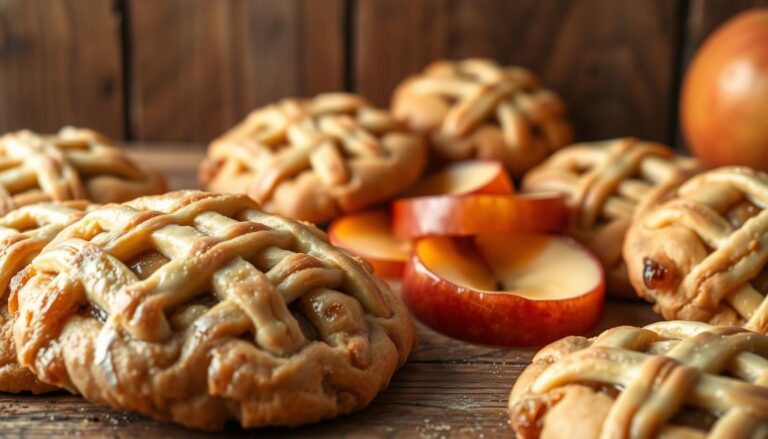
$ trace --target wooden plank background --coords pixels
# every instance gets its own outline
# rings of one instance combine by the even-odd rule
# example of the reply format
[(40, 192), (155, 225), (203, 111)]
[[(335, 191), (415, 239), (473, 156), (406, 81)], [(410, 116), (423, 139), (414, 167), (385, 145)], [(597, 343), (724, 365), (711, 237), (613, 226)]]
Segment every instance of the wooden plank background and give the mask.
[(49, 132), (67, 124), (87, 126), (119, 138), (125, 136), (121, 44), (120, 17), (114, 8), (115, 4), (108, 0), (1, 0), (0, 5), (0, 132), (25, 128)]
[(285, 96), (305, 96), (334, 89), (360, 92), (384, 107), (398, 81), (436, 59), (481, 56), (528, 67), (566, 98), (579, 140), (630, 135), (674, 144), (678, 136), (677, 99), (682, 75), (695, 49), (714, 28), (736, 13), (753, 6), (768, 5), (768, 0), (400, 0), (56, 0), (0, 0), (0, 132), (24, 128), (50, 132), (67, 123), (92, 127), (120, 140), (206, 142), (236, 122), (252, 109)]
[(343, 89), (344, 55), (344, 3), (340, 0), (273, 0), (261, 1), (159, 0), (155, 1), (130, 1), (128, 11), (130, 46), (130, 132), (139, 140), (190, 141), (206, 141), (219, 134), (253, 108), (287, 96), (313, 94), (324, 91)]

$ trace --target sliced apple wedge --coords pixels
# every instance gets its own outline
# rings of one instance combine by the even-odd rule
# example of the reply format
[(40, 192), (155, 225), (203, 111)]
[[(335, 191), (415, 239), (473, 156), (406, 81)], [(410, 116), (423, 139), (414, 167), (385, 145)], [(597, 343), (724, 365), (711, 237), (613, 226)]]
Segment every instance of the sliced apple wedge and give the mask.
[(514, 192), (514, 186), (504, 166), (501, 162), (490, 160), (469, 160), (450, 164), (441, 170), (427, 176), (415, 185), (402, 196), (407, 198), (434, 195), (490, 194), (510, 194)]
[(604, 275), (600, 264), (592, 254), (568, 238), (544, 235), (485, 234), (470, 238), (431, 237), (418, 240), (405, 268), (403, 279), (403, 298), (415, 316), (430, 327), (453, 337), (477, 343), (515, 347), (531, 347), (545, 344), (568, 335), (584, 334), (596, 325), (601, 315), (604, 301)]
[(328, 230), (328, 236), (331, 243), (365, 259), (374, 267), (374, 273), (380, 277), (388, 279), (400, 279), (407, 259), (410, 255), (412, 247), (410, 241), (395, 239), (392, 233), (389, 211), (383, 210), (373, 210), (346, 215), (332, 222)]
[(468, 236), (484, 233), (506, 232), (527, 233), (556, 232), (566, 227), (569, 215), (564, 196), (556, 193), (539, 193), (541, 194), (436, 196), (408, 198), (394, 201), (392, 205), (393, 228), (395, 237), (402, 239), (409, 239), (427, 236)]

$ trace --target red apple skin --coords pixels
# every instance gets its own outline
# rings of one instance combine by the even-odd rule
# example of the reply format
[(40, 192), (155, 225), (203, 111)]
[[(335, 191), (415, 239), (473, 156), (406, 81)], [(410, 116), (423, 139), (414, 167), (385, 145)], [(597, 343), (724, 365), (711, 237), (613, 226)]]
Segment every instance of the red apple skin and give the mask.
[(593, 259), (600, 272), (601, 281), (591, 290), (580, 296), (561, 300), (531, 300), (505, 293), (485, 293), (453, 284), (441, 278), (428, 269), (419, 258), (416, 246), (404, 270), (402, 294), (404, 301), (414, 316), (431, 328), (449, 336), (470, 342), (489, 345), (521, 348), (542, 346), (569, 335), (579, 335), (587, 333), (597, 325), (602, 315), (605, 295), (604, 273), (598, 260), (580, 245), (571, 240), (572, 245), (580, 248)]
[(681, 105), (681, 118), (683, 131), (688, 144), (694, 153), (710, 166), (746, 165), (768, 172), (768, 7), (745, 12), (728, 21), (708, 38), (696, 55), (686, 76), (683, 87)]
[(509, 232), (528, 233), (557, 232), (562, 230), (568, 225), (569, 215), (564, 196), (557, 194), (543, 197), (524, 195), (477, 195), (420, 197), (397, 200), (392, 204), (393, 232), (398, 239), (410, 239), (433, 235), (450, 236), (469, 236), (481, 233)]

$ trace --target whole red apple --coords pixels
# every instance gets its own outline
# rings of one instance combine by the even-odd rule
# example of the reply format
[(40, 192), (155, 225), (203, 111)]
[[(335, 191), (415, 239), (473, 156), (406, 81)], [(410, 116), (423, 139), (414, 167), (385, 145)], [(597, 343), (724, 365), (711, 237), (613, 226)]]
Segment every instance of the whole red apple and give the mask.
[(768, 171), (768, 9), (762, 8), (745, 12), (729, 20), (708, 38), (696, 55), (686, 75), (682, 90), (681, 115), (683, 131), (689, 146), (695, 154), (710, 166), (745, 165)]

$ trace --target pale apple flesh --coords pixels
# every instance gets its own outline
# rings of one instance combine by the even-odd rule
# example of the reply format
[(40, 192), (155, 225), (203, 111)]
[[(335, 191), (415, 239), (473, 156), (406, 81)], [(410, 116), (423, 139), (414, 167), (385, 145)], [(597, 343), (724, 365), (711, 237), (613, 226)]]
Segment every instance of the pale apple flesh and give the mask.
[(392, 205), (393, 227), (395, 236), (402, 239), (429, 236), (470, 236), (482, 233), (508, 232), (527, 233), (556, 232), (562, 230), (568, 225), (569, 214), (564, 195), (556, 193), (540, 193), (538, 194), (503, 195), (486, 195), (440, 196), (420, 197), (396, 200)]
[(567, 238), (545, 235), (490, 234), (469, 238), (430, 237), (419, 240), (406, 266), (403, 281), (403, 298), (415, 316), (429, 326), (450, 336), (477, 343), (515, 347), (531, 347), (545, 344), (568, 335), (584, 334), (597, 324), (602, 312), (605, 291), (603, 271), (598, 261), (584, 248)]
[(346, 215), (334, 221), (329, 227), (328, 236), (331, 243), (348, 251), (353, 254), (363, 258), (373, 266), (375, 275), (387, 279), (399, 279), (402, 275), (405, 263), (410, 255), (412, 246), (410, 241), (396, 239), (392, 233), (392, 227), (389, 213), (385, 210), (373, 210)]
[(416, 197), (434, 195), (490, 194), (510, 194), (514, 192), (514, 186), (505, 168), (501, 162), (489, 160), (468, 160), (470, 161), (457, 162), (449, 165), (443, 169), (424, 178), (405, 193), (404, 197)]

